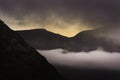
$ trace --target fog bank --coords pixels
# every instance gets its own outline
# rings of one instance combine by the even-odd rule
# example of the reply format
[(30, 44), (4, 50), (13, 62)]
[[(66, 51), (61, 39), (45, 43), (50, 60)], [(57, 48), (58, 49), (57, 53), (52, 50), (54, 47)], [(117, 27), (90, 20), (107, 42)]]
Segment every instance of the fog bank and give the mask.
[(66, 51), (62, 49), (55, 49), (53, 50), (38, 50), (38, 52), (39, 52), (44, 56), (45, 56), (50, 63), (54, 65), (56, 64), (57, 65), (66, 66), (76, 68), (83, 68), (98, 69), (107, 69), (120, 70), (120, 53), (112, 53), (106, 52), (102, 50), (97, 50), (89, 52), (76, 52), (78, 53), (73, 52), (69, 52), (63, 53)]

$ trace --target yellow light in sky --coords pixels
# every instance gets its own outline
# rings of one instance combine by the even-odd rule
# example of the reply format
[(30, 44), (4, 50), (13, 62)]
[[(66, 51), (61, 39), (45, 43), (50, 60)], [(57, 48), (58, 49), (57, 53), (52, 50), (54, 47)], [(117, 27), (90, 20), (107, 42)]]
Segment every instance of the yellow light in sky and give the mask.
[(75, 20), (72, 22), (67, 22), (62, 19), (58, 18), (57, 18), (54, 16), (52, 16), (48, 19), (51, 19), (47, 21), (49, 22), (45, 24), (44, 25), (39, 22), (34, 22), (34, 18), (33, 20), (31, 19), (27, 19), (21, 20), (26, 24), (20, 24), (21, 21), (15, 19), (11, 17), (2, 15), (0, 18), (4, 21), (5, 21), (6, 24), (9, 25), (10, 28), (14, 30), (27, 30), (31, 29), (44, 28), (48, 30), (49, 31), (60, 34), (64, 36), (70, 37), (74, 36), (78, 33), (82, 31), (87, 30), (94, 29), (90, 27), (90, 26), (82, 24), (81, 22), (80, 24), (80, 21)]
[[(44, 27), (44, 30), (45, 29), (54, 33), (55, 33), (65, 36), (70, 37), (74, 36), (78, 33), (82, 31), (87, 30), (93, 29), (94, 28), (86, 27), (82, 26), (78, 28), (78, 26), (76, 25), (72, 25), (68, 27), (64, 28), (58, 28), (51, 25), (46, 25), (48, 26)], [(38, 26), (40, 27), (37, 26), (37, 24), (36, 27), (32, 27), (35, 26), (35, 25), (31, 25), (33, 24), (29, 25), (26, 25), (23, 27), (16, 25), (18, 26), (12, 25), (11, 26), (13, 27), (10, 27), (14, 30), (24, 30), (37, 29), (43, 28), (43, 27)]]
[[(64, 36), (71, 37), (75, 36), (76, 34), (82, 31), (87, 30), (94, 29), (92, 28), (83, 26), (79, 27), (77, 27), (79, 26), (74, 24), (70, 26), (69, 24), (69, 27), (64, 28), (50, 27), (46, 28), (47, 30), (52, 32), (60, 34)], [(49, 26), (50, 26), (50, 25), (49, 24)]]

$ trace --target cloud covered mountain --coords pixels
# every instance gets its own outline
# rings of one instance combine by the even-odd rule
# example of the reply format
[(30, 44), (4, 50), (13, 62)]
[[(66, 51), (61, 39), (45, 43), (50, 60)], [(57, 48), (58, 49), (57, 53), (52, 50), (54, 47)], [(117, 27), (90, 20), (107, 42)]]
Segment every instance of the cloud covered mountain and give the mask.
[[(115, 32), (111, 31), (112, 29), (111, 30), (107, 27), (102, 27), (104, 28), (100, 28), (93, 30), (89, 30), (78, 33), (76, 36), (70, 38), (62, 36), (58, 34), (55, 34), (51, 32), (41, 29), (33, 30), (17, 31), (26, 41), (29, 44), (36, 49), (38, 49), (47, 50), (60, 48), (65, 49), (70, 51), (81, 52), (79, 51), (84, 51), (86, 52), (95, 50), (99, 48), (100, 48), (106, 51), (111, 52), (120, 52), (120, 44), (117, 43), (120, 39), (117, 39), (119, 35), (115, 35), (120, 33), (116, 33), (120, 31)], [(115, 37), (112, 36), (117, 36)], [(116, 31), (115, 29), (114, 31)]]
[(17, 33), (13, 31), (9, 28), (8, 27), (3, 21), (0, 21), (0, 80), (62, 80), (62, 78), (53, 66), (47, 62), (48, 61), (33, 48), (28, 45)]

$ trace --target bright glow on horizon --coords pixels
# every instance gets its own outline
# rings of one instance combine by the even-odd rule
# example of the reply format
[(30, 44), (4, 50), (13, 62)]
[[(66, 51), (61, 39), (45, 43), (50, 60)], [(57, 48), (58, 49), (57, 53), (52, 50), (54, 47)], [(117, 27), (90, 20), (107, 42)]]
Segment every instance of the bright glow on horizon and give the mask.
[(38, 29), (43, 28), (54, 33), (55, 33), (65, 36), (70, 37), (74, 36), (78, 33), (82, 31), (87, 30), (93, 29), (93, 28), (87, 25), (85, 25), (81, 23), (79, 22), (81, 21), (76, 20), (72, 20), (69, 22), (68, 22), (61, 18), (56, 17), (55, 15), (51, 15), (50, 18), (45, 22), (47, 23), (42, 22), (44, 23), (35, 20), (34, 17), (35, 16), (30, 16), (30, 19), (24, 18), (26, 19), (20, 20), (16, 19), (12, 17), (2, 14), (2, 16), (0, 16), (0, 17), (11, 29), (16, 30), (23, 30)]
[[(83, 27), (83, 28), (82, 27), (78, 29), (77, 26), (74, 26), (74, 27), (69, 27), (69, 28), (68, 27), (63, 29), (62, 28), (57, 28), (57, 27), (49, 27), (50, 26), (43, 28), (51, 32), (56, 33), (64, 36), (71, 37), (74, 36), (80, 32), (84, 31), (84, 30), (91, 30), (92, 28)], [(36, 26), (36, 27), (33, 27), (34, 25), (33, 26), (30, 26), (30, 25), (26, 25), (23, 27), (18, 26), (18, 27), (15, 27), (14, 24), (13, 27), (10, 28), (14, 30), (31, 30), (31, 29), (40, 29), (44, 27), (38, 27)], [(12, 26), (12, 25), (11, 25)], [(28, 26), (29, 26), (29, 27)], [(75, 28), (76, 27), (76, 28)]]

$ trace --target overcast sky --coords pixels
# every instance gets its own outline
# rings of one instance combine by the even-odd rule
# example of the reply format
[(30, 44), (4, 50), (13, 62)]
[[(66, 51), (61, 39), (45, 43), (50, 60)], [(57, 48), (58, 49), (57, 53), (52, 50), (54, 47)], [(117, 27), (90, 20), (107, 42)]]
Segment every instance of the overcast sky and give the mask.
[[(110, 26), (108, 27), (119, 25), (120, 17), (120, 1), (118, 0), (0, 0), (0, 18), (4, 20), (7, 23), (14, 29), (22, 29), (41, 28), (45, 28), (54, 32), (57, 32), (61, 34), (64, 32), (63, 35), (68, 35), (68, 36), (73, 35), (80, 31), (88, 29), (92, 29), (97, 27)], [(66, 33), (71, 32), (71, 34), (69, 35)]]

